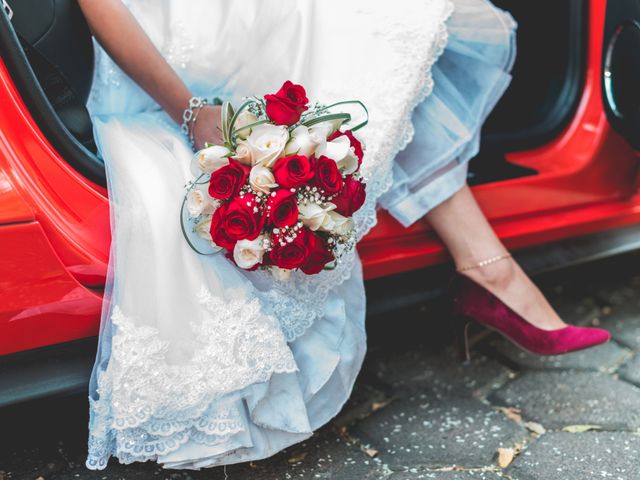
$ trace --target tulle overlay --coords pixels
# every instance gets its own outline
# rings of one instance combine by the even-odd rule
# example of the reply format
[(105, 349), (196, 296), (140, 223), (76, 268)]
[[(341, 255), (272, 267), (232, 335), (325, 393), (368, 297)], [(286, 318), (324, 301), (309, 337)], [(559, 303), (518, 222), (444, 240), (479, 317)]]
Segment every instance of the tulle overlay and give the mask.
[(466, 181), (468, 161), (478, 153), (481, 126), (510, 83), (510, 73), (515, 57), (515, 22), (511, 16), (487, 3), (474, 0), (456, 0), (456, 10), (447, 23), (449, 39), (445, 52), (431, 70), (435, 87), (431, 95), (414, 110), (412, 120), (417, 132), (413, 140), (396, 158), (393, 164), (393, 184), (390, 190), (380, 198), (380, 205), (389, 211), (403, 226), (409, 226), (464, 185)]
[[(179, 210), (192, 154), (186, 140), (163, 112), (98, 49), (94, 85), (89, 103), (100, 153), (105, 161), (111, 205), (112, 245), (98, 353), (90, 387), (90, 428), (88, 468), (102, 469), (112, 455), (124, 462), (154, 459), (168, 468), (199, 468), (263, 458), (305, 438), (339, 412), (349, 395), (365, 354), (365, 306), (361, 267), (356, 254), (344, 259), (335, 270), (312, 276), (294, 275), (289, 282), (277, 281), (266, 273), (241, 271), (220, 255), (198, 256), (185, 243), (179, 225)], [(475, 152), (480, 124), (508, 83), (508, 70), (513, 57), (513, 20), (484, 0), (407, 0), (401, 9), (387, 1), (281, 0), (222, 1), (130, 0), (125, 1), (166, 58), (197, 94), (237, 98), (275, 91), (285, 78), (305, 85), (311, 97), (327, 101), (358, 98), (368, 105), (371, 121), (362, 134), (368, 150), (363, 172), (367, 180), (368, 201), (355, 217), (360, 238), (375, 224), (375, 204), (385, 191), (384, 204), (402, 222), (409, 223), (454, 192), (463, 183), (465, 162)]]

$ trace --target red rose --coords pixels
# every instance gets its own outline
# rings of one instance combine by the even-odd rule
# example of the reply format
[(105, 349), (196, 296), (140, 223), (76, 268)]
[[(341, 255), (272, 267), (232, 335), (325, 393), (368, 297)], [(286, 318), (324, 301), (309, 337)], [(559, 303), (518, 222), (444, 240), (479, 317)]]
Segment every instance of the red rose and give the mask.
[(335, 211), (340, 214), (347, 217), (351, 217), (353, 213), (360, 209), (364, 203), (366, 198), (366, 185), (363, 181), (355, 180), (351, 175), (344, 180), (344, 186), (341, 192), (336, 196), (332, 198), (331, 202), (336, 205)]
[(341, 132), (338, 130), (328, 137), (327, 140), (331, 141), (341, 136), (345, 136), (349, 139), (351, 147), (353, 147), (355, 154), (358, 159), (358, 168), (361, 165), (364, 155), (363, 147), (360, 141), (356, 138), (351, 130), (348, 130), (344, 132)]
[(224, 166), (215, 171), (211, 174), (209, 187), (208, 191), (211, 197), (222, 200), (226, 200), (237, 194), (241, 188), (246, 182), (250, 172), (250, 168), (241, 164), (235, 160), (230, 158), (229, 164)]
[(298, 209), (296, 196), (293, 192), (284, 189), (280, 189), (271, 193), (267, 201), (268, 217), (269, 221), (279, 228), (290, 226), (296, 223), (298, 216)]
[(231, 251), (235, 248), (236, 241), (228, 236), (225, 227), (226, 213), (227, 205), (223, 205), (216, 209), (212, 217), (210, 228), (210, 232), (213, 242), (220, 247), (224, 248)]
[(307, 242), (307, 256), (300, 268), (306, 274), (316, 274), (322, 271), (327, 263), (333, 261), (335, 257), (328, 248), (326, 242), (321, 237), (309, 231)]
[(304, 156), (297, 155), (280, 158), (272, 169), (276, 182), (281, 186), (288, 189), (297, 187), (306, 183), (314, 177), (314, 171), (310, 159)]
[(309, 236), (309, 232), (306, 228), (302, 228), (297, 232), (297, 236), (291, 242), (287, 242), (284, 237), (276, 235), (272, 236), (274, 245), (270, 253), (270, 263), (281, 268), (288, 269), (294, 269), (302, 265), (306, 259), (308, 254), (308, 250), (307, 241)]
[(241, 197), (235, 197), (227, 206), (225, 211), (224, 226), (224, 231), (228, 238), (236, 241), (243, 239), (253, 240), (260, 234), (264, 225), (264, 219), (253, 194), (246, 194)]
[(335, 161), (325, 156), (320, 156), (315, 163), (315, 185), (327, 195), (333, 195), (338, 193), (342, 189), (343, 183), (342, 176)]
[(307, 110), (307, 105), (308, 101), (305, 89), (300, 85), (295, 84), (287, 80), (276, 94), (265, 95), (266, 105), (266, 112), (269, 118), (277, 125), (285, 125), (290, 126), (298, 122), (303, 112)]

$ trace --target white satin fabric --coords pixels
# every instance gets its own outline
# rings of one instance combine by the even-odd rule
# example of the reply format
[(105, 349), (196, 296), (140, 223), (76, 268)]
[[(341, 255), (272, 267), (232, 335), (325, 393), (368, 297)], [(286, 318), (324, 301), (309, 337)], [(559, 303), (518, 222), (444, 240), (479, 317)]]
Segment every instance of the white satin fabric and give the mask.
[[(90, 387), (91, 412), (88, 468), (103, 469), (112, 455), (122, 462), (154, 460), (169, 468), (199, 468), (263, 458), (305, 438), (339, 412), (350, 393), (365, 352), (365, 301), (360, 262), (355, 253), (344, 259), (335, 270), (311, 276), (296, 273), (289, 282), (277, 281), (265, 272), (242, 272), (221, 255), (201, 256), (192, 251), (183, 238), (178, 218), (185, 184), (192, 178), (189, 169), (192, 152), (176, 125), (98, 48), (94, 85), (89, 103), (99, 150), (105, 162), (110, 197), (113, 239), (98, 353)], [(450, 0), (404, 0), (401, 7), (385, 0), (126, 0), (127, 5), (165, 57), (197, 95), (233, 98), (276, 91), (285, 79), (304, 84), (310, 97), (325, 102), (358, 98), (368, 106), (371, 123), (361, 132), (367, 148), (363, 172), (367, 180), (367, 202), (355, 217), (359, 238), (375, 224), (376, 201), (392, 185), (392, 161), (413, 137), (412, 111), (433, 90), (432, 66), (447, 44), (446, 22), (454, 8)], [(475, 6), (494, 9), (486, 0), (465, 0)]]

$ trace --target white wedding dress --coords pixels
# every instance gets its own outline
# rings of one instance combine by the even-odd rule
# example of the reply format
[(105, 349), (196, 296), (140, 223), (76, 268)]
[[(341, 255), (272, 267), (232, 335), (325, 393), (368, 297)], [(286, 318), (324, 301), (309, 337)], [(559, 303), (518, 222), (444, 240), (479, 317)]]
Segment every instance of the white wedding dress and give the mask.
[[(240, 271), (222, 255), (200, 256), (189, 247), (182, 236), (179, 219), (185, 184), (193, 178), (188, 167), (193, 153), (176, 124), (97, 47), (95, 82), (89, 102), (100, 152), (105, 162), (111, 206), (112, 244), (98, 352), (90, 387), (89, 469), (103, 469), (112, 455), (122, 462), (154, 460), (169, 468), (199, 468), (265, 458), (305, 438), (338, 413), (351, 391), (365, 352), (365, 297), (360, 263), (356, 253), (343, 260), (336, 269), (312, 276), (294, 274), (290, 281), (277, 281), (267, 273)], [(359, 239), (374, 226), (378, 200), (406, 225), (455, 192), (464, 182), (467, 160), (476, 153), (480, 125), (508, 84), (515, 25), (510, 16), (483, 0), (403, 0), (402, 5), (384, 0), (126, 0), (127, 5), (165, 57), (197, 95), (239, 99), (243, 96), (275, 92), (286, 79), (305, 85), (310, 98), (326, 102), (358, 98), (368, 106), (371, 122), (361, 133), (367, 147), (363, 172), (367, 180), (367, 203), (355, 216)]]

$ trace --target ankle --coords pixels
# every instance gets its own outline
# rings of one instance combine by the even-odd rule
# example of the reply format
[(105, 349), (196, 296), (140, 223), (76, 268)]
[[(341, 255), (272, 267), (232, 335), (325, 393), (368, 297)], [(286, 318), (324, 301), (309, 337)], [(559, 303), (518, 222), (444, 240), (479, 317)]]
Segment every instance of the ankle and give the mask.
[(506, 289), (516, 277), (517, 273), (517, 263), (511, 258), (505, 258), (497, 262), (460, 272), (476, 282), (494, 291), (500, 291)]

